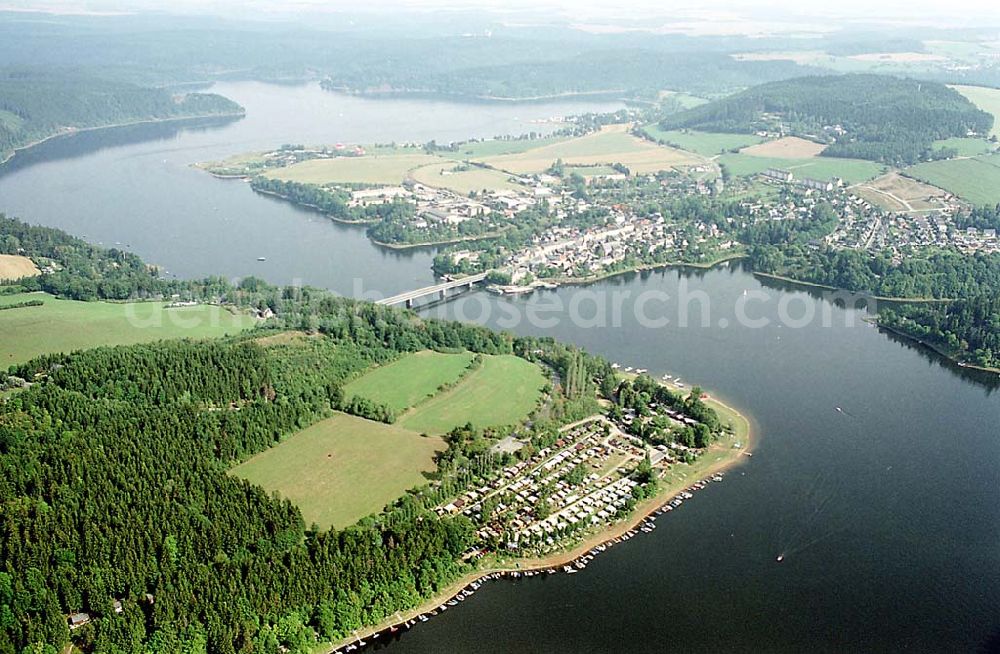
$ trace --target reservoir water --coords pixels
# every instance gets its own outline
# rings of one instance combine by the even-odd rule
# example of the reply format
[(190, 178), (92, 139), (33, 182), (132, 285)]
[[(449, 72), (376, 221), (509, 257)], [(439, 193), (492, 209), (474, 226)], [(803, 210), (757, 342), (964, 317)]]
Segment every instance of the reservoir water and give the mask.
[[(399, 654), (440, 652), (883, 651), (993, 651), (1000, 642), (1000, 377), (957, 367), (924, 350), (880, 332), (861, 320), (863, 309), (839, 307), (814, 293), (762, 281), (736, 265), (703, 272), (671, 270), (624, 276), (581, 288), (564, 288), (510, 301), (479, 292), (422, 311), (426, 314), (456, 317), (571, 341), (626, 365), (700, 384), (754, 417), (755, 455), (658, 523), (658, 528), (600, 555), (583, 573), (493, 583), (460, 605), (404, 634), (386, 648)], [(254, 194), (241, 182), (216, 180), (189, 167), (191, 163), (287, 142), (445, 140), (539, 129), (532, 119), (611, 107), (582, 104), (504, 106), (408, 100), (375, 101), (323, 93), (316, 88), (238, 83), (216, 87), (248, 108), (245, 120), (193, 128), (162, 125), (96, 132), (54, 141), (20, 156), (0, 175), (0, 210), (110, 245), (119, 242), (180, 276), (256, 274), (279, 283), (298, 281), (352, 294), (357, 277), (367, 289), (390, 293), (430, 282), (430, 252), (397, 253), (371, 246), (362, 231)]]

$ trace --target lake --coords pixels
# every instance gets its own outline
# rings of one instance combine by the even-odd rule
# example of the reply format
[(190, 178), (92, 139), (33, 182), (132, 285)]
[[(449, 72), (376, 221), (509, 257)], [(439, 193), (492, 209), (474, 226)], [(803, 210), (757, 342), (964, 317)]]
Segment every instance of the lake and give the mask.
[(307, 283), (354, 295), (354, 279), (364, 280), (365, 287), (390, 294), (432, 282), (430, 249), (401, 251), (375, 246), (365, 237), (365, 227), (334, 224), (318, 214), (255, 193), (241, 180), (219, 180), (190, 166), (195, 162), (217, 160), (236, 153), (274, 148), (286, 143), (321, 144), (435, 140), (442, 142), (502, 134), (550, 131), (559, 126), (546, 119), (592, 111), (611, 111), (623, 106), (613, 102), (565, 102), (510, 105), (399, 99), (373, 100), (322, 91), (318, 85), (280, 86), (243, 82), (219, 84), (211, 89), (248, 107), (247, 117), (233, 121), (195, 121), (191, 124), (164, 123), (90, 132), (51, 141), (17, 156), (0, 171), (0, 211), (35, 223), (58, 227), (94, 243), (124, 247), (180, 277), (257, 275), (277, 284)]
[[(389, 643), (390, 652), (812, 651), (968, 651), (1000, 645), (1000, 377), (962, 369), (862, 321), (866, 309), (839, 307), (813, 291), (762, 281), (735, 264), (706, 272), (674, 269), (621, 276), (585, 287), (564, 288), (510, 301), (480, 292), (421, 310), (426, 315), (454, 317), (570, 341), (622, 364), (680, 376), (735, 405), (754, 419), (755, 455), (658, 523), (657, 530), (610, 549), (579, 574), (490, 583), (474, 597)], [(218, 180), (189, 167), (194, 162), (286, 143), (453, 139), (538, 129), (531, 119), (599, 109), (594, 103), (510, 106), (406, 100), (369, 100), (325, 93), (316, 88), (234, 83), (215, 88), (248, 107), (245, 120), (180, 127), (161, 125), (96, 132), (54, 141), (20, 156), (0, 175), (0, 210), (110, 245), (120, 243), (181, 276), (256, 274), (277, 283), (303, 282), (350, 294), (363, 289), (389, 294), (431, 281), (429, 250), (401, 253), (374, 247), (357, 229), (255, 194), (243, 182)]]

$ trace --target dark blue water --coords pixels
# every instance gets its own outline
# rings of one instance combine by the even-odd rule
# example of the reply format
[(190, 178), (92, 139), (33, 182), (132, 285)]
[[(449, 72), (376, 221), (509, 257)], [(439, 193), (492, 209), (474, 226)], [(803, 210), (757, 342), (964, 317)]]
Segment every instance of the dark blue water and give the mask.
[[(735, 267), (695, 275), (674, 270), (629, 276), (579, 289), (562, 289), (511, 302), (485, 295), (469, 296), (427, 312), (503, 325), (515, 311), (525, 317), (514, 331), (571, 340), (624, 365), (643, 366), (656, 376), (668, 372), (700, 385), (753, 415), (757, 434), (754, 457), (659, 522), (659, 528), (597, 558), (582, 574), (501, 583), (404, 636), (393, 648), (402, 652), (432, 652), (446, 642), (450, 651), (508, 652), (707, 651), (972, 651), (1000, 632), (1000, 376), (959, 369), (920, 347), (888, 337), (861, 320), (864, 310), (843, 310), (808, 292), (768, 286)], [(583, 326), (568, 318), (575, 294), (592, 295), (590, 306), (621, 304), (620, 326)], [(666, 327), (642, 327), (634, 305), (651, 292), (669, 295), (657, 314), (644, 306), (646, 317), (669, 317)], [(681, 327), (680, 299), (703, 291), (711, 300), (706, 327), (696, 304), (691, 327)], [(749, 317), (771, 323), (759, 328), (740, 326), (736, 308), (745, 290), (763, 294), (745, 309)], [(564, 305), (543, 315), (560, 318), (555, 327), (534, 327), (527, 318), (529, 307)], [(814, 312), (817, 318), (801, 328), (780, 319), (782, 302), (793, 320)], [(587, 319), (602, 314), (580, 308)]]

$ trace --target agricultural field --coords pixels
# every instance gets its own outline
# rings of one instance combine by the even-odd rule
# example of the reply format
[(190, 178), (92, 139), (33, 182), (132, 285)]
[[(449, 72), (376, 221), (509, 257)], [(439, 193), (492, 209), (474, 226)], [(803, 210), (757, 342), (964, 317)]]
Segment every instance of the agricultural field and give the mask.
[(0, 281), (15, 280), (38, 275), (40, 272), (30, 258), (16, 255), (0, 254)]
[(970, 158), (921, 163), (904, 170), (907, 175), (946, 190), (976, 205), (995, 204), (1000, 202), (1000, 155), (995, 154)]
[(816, 157), (800, 159), (792, 159), (772, 157), (760, 157), (740, 153), (722, 155), (716, 159), (717, 163), (726, 165), (733, 176), (747, 176), (757, 174), (771, 168), (791, 171), (798, 178), (810, 178), (823, 180), (839, 177), (852, 184), (871, 180), (887, 171), (887, 167), (872, 161), (830, 157)]
[(643, 132), (652, 140), (705, 156), (713, 156), (724, 152), (757, 144), (763, 141), (761, 137), (750, 134), (737, 134), (704, 132), (692, 130), (664, 130), (654, 123), (643, 127)]
[(467, 143), (461, 146), (455, 151), (441, 151), (440, 155), (444, 157), (462, 160), (521, 153), (533, 149), (555, 144), (569, 140), (572, 137), (560, 136), (551, 136), (533, 139), (514, 139), (508, 140), (498, 139)]
[(610, 125), (598, 132), (524, 151), (520, 153), (481, 158), (478, 160), (493, 167), (517, 174), (531, 174), (544, 172), (560, 158), (567, 165), (583, 166), (621, 163), (636, 173), (649, 173), (681, 166), (695, 165), (704, 162), (699, 156), (673, 148), (660, 146), (627, 133), (627, 125)]
[(992, 114), (994, 117), (994, 123), (990, 135), (1000, 137), (1000, 89), (989, 88), (985, 87), (956, 85), (951, 87), (958, 91), (982, 110)]
[(510, 174), (487, 168), (476, 166), (469, 166), (465, 169), (455, 170), (456, 166), (463, 166), (452, 161), (427, 165), (413, 170), (410, 174), (414, 180), (431, 187), (447, 189), (462, 195), (468, 195), (472, 192), (511, 190), (519, 190), (524, 191), (525, 187), (510, 180)]
[(69, 351), (105, 345), (129, 344), (176, 338), (199, 339), (217, 337), (238, 332), (255, 324), (255, 319), (245, 314), (234, 314), (222, 307), (206, 305), (165, 309), (165, 304), (151, 302), (129, 303), (85, 302), (58, 299), (43, 292), (0, 296), (0, 307), (41, 299), (44, 305), (4, 309), (0, 310), (0, 369), (29, 360), (42, 354)]
[(446, 447), (441, 438), (425, 437), (402, 428), (342, 414), (337, 414), (288, 437), (280, 444), (261, 453), (232, 469), (230, 473), (270, 492), (275, 491), (299, 507), (307, 526), (316, 523), (322, 528), (344, 528), (381, 509), (409, 489), (427, 482), (422, 473), (435, 470), (434, 455)]
[(461, 377), (473, 360), (474, 355), (468, 352), (447, 354), (430, 351), (422, 351), (406, 355), (386, 365), (373, 369), (344, 387), (344, 398), (360, 396), (385, 404), (398, 413), (436, 394), (440, 385), (453, 383)]
[(541, 390), (547, 382), (541, 368), (523, 359), (510, 355), (484, 357), (482, 365), (465, 376), (454, 388), (437, 394), (399, 417), (396, 423), (405, 428), (418, 433), (443, 434), (458, 426), (471, 422), (476, 427), (498, 426), (516, 423), (527, 416), (535, 407), (541, 395)]
[(891, 172), (865, 184), (856, 186), (852, 190), (855, 194), (889, 211), (904, 212), (920, 212), (943, 208), (946, 202), (945, 197), (948, 193), (941, 189), (902, 175), (897, 172)]
[(952, 138), (934, 141), (932, 145), (933, 149), (937, 150), (944, 149), (955, 149), (960, 157), (976, 156), (992, 152), (997, 149), (997, 145), (985, 139), (968, 137), (964, 138), (960, 137), (954, 137)]
[(282, 168), (268, 170), (265, 174), (271, 178), (308, 184), (350, 183), (396, 185), (402, 182), (413, 169), (440, 162), (441, 158), (432, 155), (422, 154), (388, 154), (386, 155), (367, 155), (355, 157), (340, 157), (328, 159), (315, 159), (304, 161)]
[(793, 136), (788, 136), (779, 139), (763, 142), (744, 148), (741, 153), (749, 156), (778, 158), (783, 159), (800, 159), (816, 157), (825, 149), (826, 145)]

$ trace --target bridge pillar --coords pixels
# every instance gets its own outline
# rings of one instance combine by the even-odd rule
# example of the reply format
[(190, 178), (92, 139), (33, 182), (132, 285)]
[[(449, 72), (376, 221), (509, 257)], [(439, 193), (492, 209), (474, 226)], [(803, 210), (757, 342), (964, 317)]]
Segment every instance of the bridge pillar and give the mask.
[(447, 289), (441, 289), (439, 292), (439, 296), (440, 300), (442, 300), (446, 299), (447, 295)]
[(405, 304), (406, 308), (411, 309), (413, 306), (413, 299), (407, 299), (406, 301), (405, 299)]

